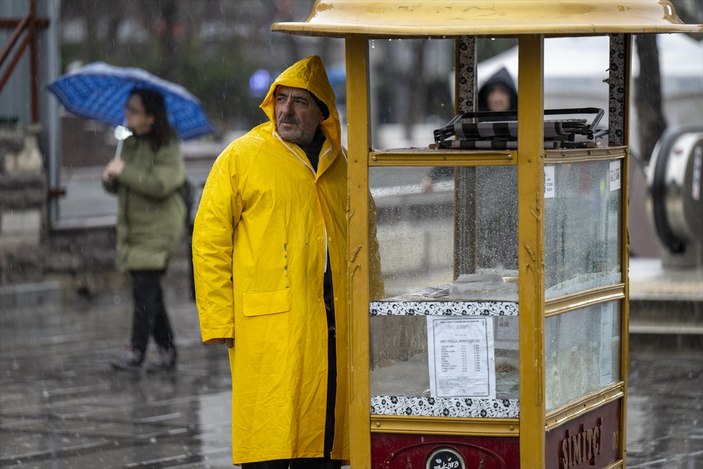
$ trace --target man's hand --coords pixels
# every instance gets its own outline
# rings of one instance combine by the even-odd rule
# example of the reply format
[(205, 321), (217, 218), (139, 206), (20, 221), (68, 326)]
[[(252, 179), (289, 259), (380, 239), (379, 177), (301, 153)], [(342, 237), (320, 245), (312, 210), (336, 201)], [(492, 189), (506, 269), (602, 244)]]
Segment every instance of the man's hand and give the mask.
[(225, 344), (228, 348), (232, 348), (234, 344), (234, 339), (230, 338), (222, 338), (218, 339), (212, 339), (207, 343), (214, 344)]

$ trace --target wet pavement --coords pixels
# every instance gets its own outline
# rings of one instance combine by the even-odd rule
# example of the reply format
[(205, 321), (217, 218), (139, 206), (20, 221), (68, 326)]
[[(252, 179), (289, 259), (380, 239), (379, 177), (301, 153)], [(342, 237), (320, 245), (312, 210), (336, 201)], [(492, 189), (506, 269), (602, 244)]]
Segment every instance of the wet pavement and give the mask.
[(69, 307), (50, 307), (14, 309), (0, 313), (0, 468), (231, 468), (230, 443), (230, 382), (226, 350), (220, 346), (205, 346), (200, 343), (195, 307), (183, 288), (167, 294), (167, 306), (170, 311), (180, 356), (177, 372), (168, 374), (135, 376), (110, 370), (109, 360), (120, 352), (127, 342), (131, 312), (129, 299), (122, 292), (90, 299), (79, 299)]
[(647, 469), (669, 468), (674, 469), (703, 469), (703, 355), (701, 348), (678, 347), (675, 340), (649, 335), (631, 336), (630, 373), (627, 413), (627, 440), (628, 468)]
[[(108, 361), (125, 346), (129, 332), (131, 301), (126, 295), (127, 286), (122, 290), (89, 298), (77, 298), (61, 306), (52, 301), (40, 307), (6, 308), (0, 313), (0, 468), (230, 468), (230, 381), (226, 353), (223, 346), (203, 346), (200, 341), (195, 307), (185, 286), (168, 280), (167, 303), (172, 319), (180, 355), (178, 370), (173, 374), (133, 376), (112, 371)], [(672, 335), (638, 334), (631, 337), (629, 398), (628, 403), (628, 468), (703, 468), (703, 355), (700, 347), (682, 346)]]

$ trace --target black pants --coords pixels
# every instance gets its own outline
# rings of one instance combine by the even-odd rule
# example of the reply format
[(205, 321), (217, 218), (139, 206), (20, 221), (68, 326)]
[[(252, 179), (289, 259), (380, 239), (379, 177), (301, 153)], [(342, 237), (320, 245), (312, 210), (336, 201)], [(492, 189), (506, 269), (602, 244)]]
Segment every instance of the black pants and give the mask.
[(131, 342), (132, 348), (140, 352), (143, 357), (146, 351), (150, 335), (152, 334), (157, 345), (167, 350), (175, 350), (173, 333), (164, 304), (161, 283), (164, 270), (136, 270), (130, 271), (132, 282), (133, 304), (133, 322)]
[(242, 469), (324, 469), (339, 469), (341, 466), (341, 461), (318, 458), (309, 458), (307, 459), (277, 460), (253, 463), (246, 463), (241, 465)]

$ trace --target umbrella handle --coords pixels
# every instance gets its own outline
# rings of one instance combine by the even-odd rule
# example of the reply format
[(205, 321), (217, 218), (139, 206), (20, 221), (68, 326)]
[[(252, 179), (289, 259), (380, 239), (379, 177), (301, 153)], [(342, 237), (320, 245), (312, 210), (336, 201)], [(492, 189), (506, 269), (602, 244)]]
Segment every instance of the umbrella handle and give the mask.
[(124, 140), (118, 140), (114, 156), (114, 159), (117, 160), (121, 159), (121, 154), (123, 146)]
[(121, 157), (121, 154), (124, 140), (133, 134), (129, 129), (127, 129), (125, 125), (120, 125), (122, 126), (117, 126), (114, 130), (114, 135), (117, 140), (117, 146), (115, 152), (114, 159), (118, 161)]

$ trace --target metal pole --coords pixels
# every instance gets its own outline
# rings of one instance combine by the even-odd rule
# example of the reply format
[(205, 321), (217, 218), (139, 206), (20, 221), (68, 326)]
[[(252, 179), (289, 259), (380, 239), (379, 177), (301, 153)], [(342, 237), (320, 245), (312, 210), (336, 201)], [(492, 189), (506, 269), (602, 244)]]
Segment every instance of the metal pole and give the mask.
[(0, 54), (0, 67), (9, 56), (12, 49), (22, 33), (24, 29), (27, 25), (29, 21), (29, 17), (24, 17), (19, 23), (16, 27), (12, 35), (6, 44), (3, 50)]
[(32, 122), (39, 122), (39, 99), (38, 80), (37, 41), (37, 34), (36, 21), (37, 17), (36, 12), (36, 0), (30, 0), (29, 43), (30, 41), (30, 75), (31, 79), (30, 83), (31, 97), (31, 118)]
[[(52, 97), (45, 100), (45, 105), (43, 111), (46, 127), (48, 159), (49, 184), (51, 189), (61, 191), (60, 184), (60, 169), (62, 164), (60, 121), (58, 100)], [(46, 46), (42, 52), (43, 57), (42, 62), (45, 66), (46, 80), (51, 81), (60, 75), (59, 33), (60, 1), (49, 1), (47, 5), (47, 15), (49, 19), (48, 28), (46, 32)], [(52, 225), (59, 220), (59, 198), (51, 198), (49, 204), (49, 220)]]
[[(454, 279), (463, 274), (476, 272), (477, 237), (476, 232), (476, 180), (477, 168), (456, 166), (454, 176), (455, 182), (454, 205), (455, 214), (454, 235)], [(456, 55), (455, 100), (455, 113), (471, 112), (476, 110), (476, 36), (461, 36), (455, 41)]]

